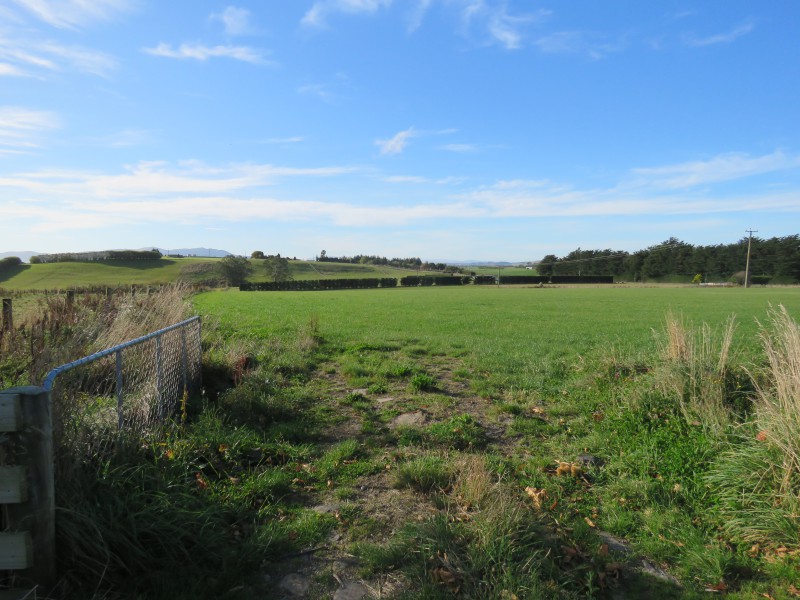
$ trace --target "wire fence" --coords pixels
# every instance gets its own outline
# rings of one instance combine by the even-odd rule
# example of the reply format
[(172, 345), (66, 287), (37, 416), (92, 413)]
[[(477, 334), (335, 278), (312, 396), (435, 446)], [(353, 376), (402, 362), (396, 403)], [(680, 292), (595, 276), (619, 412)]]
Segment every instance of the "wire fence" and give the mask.
[(201, 317), (194, 317), (181, 322), (55, 368), (46, 375), (42, 387), (52, 395), (55, 447), (68, 445), (85, 456), (97, 456), (124, 438), (141, 438), (148, 437), (169, 423), (178, 421), (186, 398), (201, 387)]

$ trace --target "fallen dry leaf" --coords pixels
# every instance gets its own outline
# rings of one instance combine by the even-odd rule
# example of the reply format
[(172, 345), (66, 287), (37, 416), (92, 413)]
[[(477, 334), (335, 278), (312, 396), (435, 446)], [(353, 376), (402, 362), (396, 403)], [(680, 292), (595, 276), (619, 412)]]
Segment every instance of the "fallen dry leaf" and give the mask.
[(717, 593), (727, 591), (728, 587), (722, 579), (717, 585), (705, 587), (705, 591), (708, 592)]
[(584, 517), (584, 520), (590, 528), (596, 528), (596, 524), (588, 517)]
[(546, 495), (546, 489), (539, 489), (531, 487), (526, 487), (525, 491), (532, 500), (535, 508), (539, 512), (542, 508), (542, 500)]
[(796, 597), (800, 597), (800, 589), (799, 589), (793, 585), (790, 584), (787, 589), (787, 590), (791, 595)]
[(458, 576), (449, 569), (440, 565), (432, 570), (432, 578), (435, 583), (444, 585), (449, 588), (455, 595), (460, 590), (460, 586), (458, 582)]

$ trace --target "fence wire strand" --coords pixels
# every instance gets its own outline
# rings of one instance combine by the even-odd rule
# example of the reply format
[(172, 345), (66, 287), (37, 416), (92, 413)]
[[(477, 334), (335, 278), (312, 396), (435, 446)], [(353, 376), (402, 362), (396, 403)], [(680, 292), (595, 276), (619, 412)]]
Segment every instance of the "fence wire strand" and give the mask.
[(151, 436), (179, 419), (182, 399), (200, 389), (202, 351), (199, 318), (195, 317), (170, 328), (146, 336), (139, 341), (129, 342), (53, 370), (46, 380), (52, 387), (56, 440), (56, 448), (66, 444), (78, 451), (77, 455), (96, 457), (104, 455), (123, 438), (140, 440)]

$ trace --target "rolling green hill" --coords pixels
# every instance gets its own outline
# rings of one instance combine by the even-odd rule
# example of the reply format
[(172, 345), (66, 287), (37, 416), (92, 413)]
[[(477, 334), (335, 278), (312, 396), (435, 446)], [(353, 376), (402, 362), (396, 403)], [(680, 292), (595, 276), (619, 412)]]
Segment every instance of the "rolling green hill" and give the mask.
[[(122, 261), (85, 263), (73, 262), (19, 265), (0, 274), (0, 290), (16, 291), (21, 290), (61, 290), (73, 288), (102, 287), (118, 287), (132, 285), (161, 285), (179, 281), (211, 285), (217, 285), (216, 265), (220, 259), (208, 258), (163, 258), (155, 261)], [(296, 279), (358, 278), (398, 277), (421, 274), (417, 271), (381, 266), (337, 263), (321, 263), (310, 261), (290, 261), (291, 275)], [(268, 280), (261, 260), (252, 260), (254, 272), (250, 280), (256, 282)]]

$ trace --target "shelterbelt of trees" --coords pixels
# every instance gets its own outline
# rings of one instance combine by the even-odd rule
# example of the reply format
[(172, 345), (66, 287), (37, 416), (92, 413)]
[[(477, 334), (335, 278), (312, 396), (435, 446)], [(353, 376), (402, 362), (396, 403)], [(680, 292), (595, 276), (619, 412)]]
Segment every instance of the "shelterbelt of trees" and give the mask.
[[(732, 279), (743, 279), (747, 261), (748, 241), (747, 236), (735, 243), (705, 246), (695, 246), (672, 237), (662, 243), (632, 253), (608, 249), (602, 250), (585, 250), (578, 248), (561, 258), (549, 253), (536, 265), (540, 275), (613, 275), (618, 278), (632, 281), (665, 279), (685, 280), (700, 277), (700, 281), (728, 281)], [(764, 239), (753, 237), (750, 241), (750, 271), (751, 281), (791, 284), (800, 282), (800, 236), (794, 235)]]
[(329, 262), (355, 264), (364, 264), (384, 266), (389, 266), (408, 269), (419, 269), (429, 271), (460, 272), (459, 268), (454, 266), (450, 266), (444, 263), (439, 263), (424, 261), (418, 257), (402, 258), (389, 258), (372, 255), (364, 255), (360, 254), (350, 257), (344, 256), (338, 257), (334, 257), (327, 255), (326, 251), (322, 250), (319, 255), (315, 257), (315, 261), (320, 262)]

